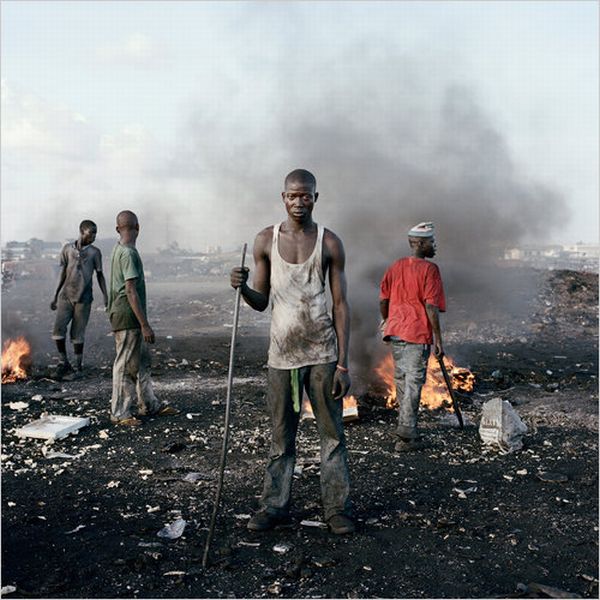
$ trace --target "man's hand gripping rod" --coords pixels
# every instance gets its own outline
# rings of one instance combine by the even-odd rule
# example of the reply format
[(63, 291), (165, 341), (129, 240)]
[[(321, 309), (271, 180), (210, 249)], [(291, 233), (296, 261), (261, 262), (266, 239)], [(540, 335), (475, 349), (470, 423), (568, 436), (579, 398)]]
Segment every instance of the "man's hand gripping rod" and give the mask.
[[(224, 432), (222, 450), (220, 461), (219, 474), (219, 480), (210, 523), (207, 539), (205, 545), (202, 566), (206, 568), (208, 561), (208, 555), (214, 532), (217, 515), (219, 507), (222, 489), (226, 459), (228, 442), (230, 410), (234, 360), (235, 347), (239, 315), (241, 295), (241, 285), (236, 290), (233, 325), (230, 352), (225, 414)], [(244, 268), (245, 258), (248, 244), (244, 244), (242, 254), (241, 267)]]

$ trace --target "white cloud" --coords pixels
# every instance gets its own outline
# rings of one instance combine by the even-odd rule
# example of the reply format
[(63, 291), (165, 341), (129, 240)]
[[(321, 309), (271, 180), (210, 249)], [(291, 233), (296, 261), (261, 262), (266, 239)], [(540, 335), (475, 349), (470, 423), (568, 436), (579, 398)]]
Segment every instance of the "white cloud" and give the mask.
[(26, 163), (52, 157), (76, 162), (93, 160), (97, 155), (99, 139), (99, 134), (88, 122), (84, 116), (66, 107), (50, 103), (32, 93), (21, 91), (13, 88), (3, 79), (1, 86), (1, 111), (2, 137), (1, 141), (3, 156), (8, 155)]
[(153, 68), (163, 66), (167, 63), (169, 58), (167, 49), (165, 45), (151, 39), (147, 36), (141, 33), (133, 33), (124, 40), (98, 48), (97, 56), (101, 61), (110, 64), (115, 64), (147, 68)]

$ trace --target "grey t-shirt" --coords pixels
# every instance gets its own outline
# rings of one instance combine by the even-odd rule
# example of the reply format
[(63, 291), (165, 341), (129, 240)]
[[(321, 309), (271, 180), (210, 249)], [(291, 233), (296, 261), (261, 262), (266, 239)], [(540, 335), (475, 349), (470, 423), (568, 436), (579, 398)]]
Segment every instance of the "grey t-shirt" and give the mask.
[(92, 288), (92, 279), (94, 271), (102, 272), (102, 258), (100, 250), (91, 244), (79, 249), (77, 248), (76, 241), (65, 245), (61, 251), (60, 260), (61, 267), (66, 267), (66, 278), (61, 291), (61, 296), (66, 299), (72, 302), (90, 303), (93, 301)]

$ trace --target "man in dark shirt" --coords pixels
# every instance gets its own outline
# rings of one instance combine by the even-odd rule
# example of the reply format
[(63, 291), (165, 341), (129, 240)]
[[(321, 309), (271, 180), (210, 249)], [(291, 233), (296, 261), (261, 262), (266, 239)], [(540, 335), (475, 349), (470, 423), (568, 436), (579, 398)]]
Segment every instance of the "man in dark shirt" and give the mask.
[(106, 285), (102, 270), (102, 256), (100, 250), (92, 245), (97, 235), (97, 225), (89, 220), (83, 220), (79, 226), (80, 234), (76, 241), (65, 245), (61, 251), (60, 260), (61, 271), (55, 295), (50, 305), (51, 310), (57, 311), (53, 334), (61, 360), (58, 371), (59, 375), (65, 375), (73, 370), (68, 360), (66, 346), (66, 331), (70, 322), (70, 335), (74, 348), (77, 370), (81, 374), (83, 367), (83, 352), (85, 331), (89, 318), (93, 299), (92, 290), (93, 273), (96, 272), (98, 283), (103, 294), (105, 308), (108, 302)]

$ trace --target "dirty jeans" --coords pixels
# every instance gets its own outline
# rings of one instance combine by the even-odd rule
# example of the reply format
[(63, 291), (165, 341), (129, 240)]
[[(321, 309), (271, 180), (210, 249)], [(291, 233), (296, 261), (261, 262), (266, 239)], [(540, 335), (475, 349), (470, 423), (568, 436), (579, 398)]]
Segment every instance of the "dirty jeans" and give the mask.
[[(305, 389), (310, 400), (320, 438), (320, 481), (325, 520), (337, 514), (351, 515), (349, 495), (350, 484), (347, 463), (347, 454), (342, 420), (343, 414), (342, 400), (335, 400), (331, 392), (336, 362), (299, 368), (300, 390)], [(267, 400), (272, 426), (272, 441), (264, 481), (264, 487), (261, 499), (261, 508), (272, 514), (283, 517), (289, 515), (292, 481), (296, 455), (295, 441), (300, 415), (294, 411), (289, 370), (282, 370), (269, 367)]]
[(127, 329), (114, 332), (116, 347), (116, 355), (113, 367), (113, 386), (111, 404), (111, 418), (120, 420), (132, 417), (132, 409), (137, 396), (138, 414), (151, 414), (158, 411), (160, 404), (153, 391), (150, 370), (151, 363), (149, 351), (143, 337), (140, 329)]
[(421, 391), (426, 379), (427, 364), (430, 353), (430, 346), (426, 344), (419, 344), (411, 343), (400, 340), (392, 340), (392, 350), (395, 366), (394, 376), (395, 380), (398, 405), (398, 419), (397, 436), (406, 439), (418, 439), (417, 426), (418, 413)]

